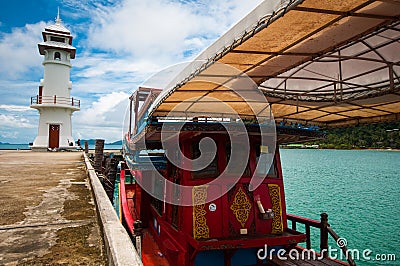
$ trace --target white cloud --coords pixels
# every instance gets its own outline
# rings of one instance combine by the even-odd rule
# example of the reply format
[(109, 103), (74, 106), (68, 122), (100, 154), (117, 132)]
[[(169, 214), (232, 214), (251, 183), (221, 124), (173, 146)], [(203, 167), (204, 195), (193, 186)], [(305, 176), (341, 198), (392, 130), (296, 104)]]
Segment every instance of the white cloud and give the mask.
[(122, 92), (114, 92), (102, 96), (88, 108), (74, 114), (73, 120), (74, 122), (75, 133), (83, 138), (96, 138), (101, 137), (112, 141), (121, 139), (123, 121), (128, 103), (129, 94)]
[(122, 135), (123, 120), (125, 116), (129, 100), (128, 101), (129, 94), (122, 92), (114, 92), (102, 96), (88, 108), (74, 114), (73, 120), (74, 122), (74, 133), (84, 139), (93, 138), (104, 138), (108, 141), (120, 140)]
[(38, 52), (37, 43), (42, 42), (41, 32), (47, 24), (44, 22), (39, 22), (35, 24), (28, 24), (21, 28), (16, 28), (12, 29), (11, 33), (0, 33), (0, 60), (3, 64), (0, 64), (0, 76), (15, 78), (21, 77), (26, 72), (30, 69), (35, 67), (36, 68), (41, 66), (41, 57)]
[(257, 0), (245, 1), (240, 0), (230, 1), (224, 0), (196, 2), (171, 1), (159, 0), (152, 1), (130, 0), (125, 0), (112, 7), (97, 9), (94, 14), (93, 23), (89, 28), (88, 43), (91, 47), (112, 51), (118, 53), (126, 53), (140, 60), (146, 59), (163, 66), (178, 62), (184, 58), (184, 52), (189, 50), (197, 53), (217, 37), (227, 30), (232, 24), (240, 19), (261, 1)]
[[(193, 28), (191, 21), (196, 20), (195, 15), (190, 12), (186, 7), (178, 2), (154, 1), (123, 1), (120, 5), (111, 8), (105, 12), (99, 12), (90, 30), (88, 39), (91, 46), (113, 51), (116, 52), (124, 52), (133, 55), (138, 58), (153, 58), (157, 56), (159, 61), (164, 62), (172, 57), (176, 57), (179, 53), (183, 52), (183, 43), (188, 35), (195, 33), (196, 29)], [(195, 28), (199, 29), (200, 25)]]
[(36, 126), (31, 123), (25, 118), (17, 116), (10, 115), (0, 114), (0, 127), (22, 128), (35, 128)]
[[(64, 21), (70, 21), (66, 25), (74, 35), (73, 45), (78, 48), (77, 58), (72, 61), (73, 66), (71, 74), (73, 85), (72, 96), (82, 99), (82, 110), (73, 115), (73, 132), (83, 138), (103, 137), (110, 141), (120, 139), (122, 125), (129, 94), (148, 78), (167, 66), (191, 59), (258, 4), (262, 0), (207, 0), (203, 1), (157, 0), (152, 1), (130, 0), (109, 1), (105, 0), (61, 0), (62, 5), (66, 7), (61, 10)], [(12, 29), (11, 33), (0, 33), (0, 60), (7, 63), (0, 64), (0, 90), (2, 94), (0, 108), (12, 114), (1, 115), (0, 125), (35, 127), (27, 119), (34, 119), (27, 114), (27, 107), (20, 107), (25, 101), (29, 106), (29, 97), (36, 94), (38, 82), (43, 75), (42, 58), (37, 51), (37, 43), (42, 41), (41, 32), (46, 25), (45, 21), (34, 24), (28, 24), (24, 27)], [(164, 84), (153, 77), (150, 84)], [(6, 84), (13, 84), (13, 90)], [(35, 118), (39, 117), (35, 112)], [(25, 118), (18, 116), (23, 114)]]
[(150, 74), (155, 72), (161, 67), (156, 64), (148, 61), (141, 61), (135, 60), (123, 59), (113, 58), (115, 59), (100, 57), (85, 57), (83, 67), (88, 67), (85, 72), (83, 72), (81, 76), (87, 78), (98, 77), (99, 75), (110, 74), (114, 75), (116, 78), (121, 72), (123, 77), (127, 75), (127, 74), (132, 75), (136, 73)]
[(75, 131), (73, 133), (75, 140), (79, 138), (80, 139), (105, 139), (107, 144), (108, 143), (116, 141), (123, 139), (122, 138), (122, 127), (111, 127), (89, 126), (85, 126), (83, 127), (78, 125), (74, 127), (73, 131)]
[(110, 1), (89, 1), (63, 0), (66, 5), (79, 7), (83, 17), (90, 13), (91, 23), (85, 28), (87, 37), (79, 40), (77, 46), (85, 47), (84, 53), (77, 55), (72, 73), (77, 82), (74, 81), (74, 92), (105, 93), (113, 91), (131, 92), (140, 84), (154, 74), (166, 67), (192, 58), (196, 55), (258, 4), (262, 0), (251, 0), (247, 1), (237, 0), (210, 0), (199, 2), (170, 1), (162, 0), (149, 1), (131, 0), (122, 0), (110, 6)]
[(6, 111), (13, 112), (11, 111), (18, 112), (23, 112), (32, 110), (27, 106), (15, 105), (0, 104), (0, 109), (2, 109)]

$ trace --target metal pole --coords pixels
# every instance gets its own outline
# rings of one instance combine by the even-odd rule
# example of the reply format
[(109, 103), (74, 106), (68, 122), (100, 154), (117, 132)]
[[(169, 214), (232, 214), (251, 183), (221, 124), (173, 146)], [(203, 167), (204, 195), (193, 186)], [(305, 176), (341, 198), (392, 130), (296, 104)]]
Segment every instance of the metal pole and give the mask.
[(129, 138), (132, 133), (132, 110), (133, 112), (132, 108), (133, 102), (132, 104), (133, 100), (131, 96), (130, 99), (130, 108), (129, 123)]
[(342, 102), (343, 98), (343, 81), (342, 66), (341, 53), (339, 49), (338, 53), (339, 59), (338, 64), (339, 62), (339, 77), (340, 85), (339, 83), (340, 87), (340, 99)]
[(134, 223), (134, 231), (135, 243), (134, 243), (138, 254), (140, 259), (141, 257), (142, 259), (142, 223), (140, 220), (136, 220)]

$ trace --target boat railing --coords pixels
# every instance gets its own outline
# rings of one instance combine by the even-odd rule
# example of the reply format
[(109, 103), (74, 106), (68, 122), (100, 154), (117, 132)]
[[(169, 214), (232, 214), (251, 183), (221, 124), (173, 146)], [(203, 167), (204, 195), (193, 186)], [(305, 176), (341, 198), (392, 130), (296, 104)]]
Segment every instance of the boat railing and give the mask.
[(213, 116), (160, 116), (142, 117), (138, 122), (139, 133), (147, 124), (156, 122), (161, 123), (202, 123), (200, 124), (209, 123), (232, 124), (242, 124), (240, 123), (248, 124), (271, 125), (271, 123), (275, 123), (277, 127), (278, 126), (283, 129), (298, 129), (310, 131), (321, 131), (319, 126), (311, 125), (303, 125), (299, 123), (290, 124), (274, 121), (269, 117), (262, 117), (258, 118), (250, 117), (237, 117), (232, 116), (230, 117), (223, 114), (215, 115)]
[[(320, 221), (289, 214), (287, 216), (287, 220), (291, 221), (291, 225), (293, 230), (297, 230), (297, 223), (305, 225), (305, 233), (307, 237), (306, 244), (306, 249), (312, 249), (311, 238), (311, 227), (315, 228), (320, 229), (320, 253), (324, 258), (328, 258), (329, 253), (328, 252), (328, 238), (330, 234), (337, 243), (341, 239), (338, 235), (330, 226), (328, 222), (328, 215), (322, 212)], [(339, 242), (338, 245), (341, 249), (346, 258), (348, 263), (352, 266), (356, 265), (351, 255), (347, 248), (347, 243), (344, 245), (339, 245)]]
[(235, 115), (228, 115), (221, 113), (214, 113), (209, 115), (191, 116), (185, 115), (187, 116), (152, 116), (150, 119), (154, 121), (163, 122), (183, 122), (206, 123), (235, 123), (256, 124), (268, 124), (272, 122), (271, 117), (261, 117), (256, 118), (253, 116), (247, 116), (239, 117)]

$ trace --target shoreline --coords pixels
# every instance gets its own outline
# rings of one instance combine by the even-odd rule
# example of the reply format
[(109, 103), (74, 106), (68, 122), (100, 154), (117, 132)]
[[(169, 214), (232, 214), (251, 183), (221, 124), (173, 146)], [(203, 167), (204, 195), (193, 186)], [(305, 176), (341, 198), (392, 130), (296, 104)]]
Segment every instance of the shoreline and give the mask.
[[(303, 150), (347, 150), (352, 151), (356, 150), (363, 151), (367, 150), (372, 151), (389, 151), (400, 152), (400, 149), (384, 148), (367, 148), (363, 149), (359, 148), (349, 149), (343, 149), (325, 148), (327, 149), (321, 148), (312, 148), (292, 147), (285, 147), (281, 146), (280, 148), (282, 149)], [(28, 148), (21, 148), (15, 147), (17, 148), (7, 147), (2, 148), (0, 144), (0, 151), (29, 151), (32, 149)], [(122, 147), (119, 149), (115, 147), (108, 147), (104, 146), (104, 151), (118, 151), (122, 150)], [(26, 145), (24, 144), (8, 144), (11, 145)], [(94, 151), (94, 148), (89, 148), (89, 151)]]
[(280, 147), (280, 149), (299, 150), (336, 150), (347, 151), (345, 150), (352, 151), (391, 151), (400, 152), (400, 149), (396, 149), (388, 148), (389, 149), (381, 148), (367, 148), (363, 149), (359, 148), (349, 149), (344, 149), (324, 148), (310, 148), (292, 147)]

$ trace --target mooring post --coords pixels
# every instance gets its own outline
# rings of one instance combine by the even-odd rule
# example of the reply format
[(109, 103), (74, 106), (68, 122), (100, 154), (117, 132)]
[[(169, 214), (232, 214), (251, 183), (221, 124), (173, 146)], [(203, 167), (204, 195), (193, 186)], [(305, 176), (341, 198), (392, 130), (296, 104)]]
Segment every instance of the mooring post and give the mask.
[(126, 162), (125, 161), (121, 161), (121, 169), (127, 169)]
[(94, 168), (97, 173), (102, 173), (103, 152), (104, 148), (104, 140), (102, 139), (96, 139), (95, 146), (95, 153), (94, 164)]
[(328, 214), (324, 213), (322, 213), (321, 215), (321, 219), (320, 238), (320, 252), (323, 257), (326, 258), (328, 257), (328, 231), (327, 229), (329, 225), (328, 222)]
[(134, 232), (135, 242), (134, 244), (136, 248), (137, 252), (139, 256), (139, 258), (142, 258), (142, 223), (140, 220), (136, 220), (134, 223)]
[(84, 150), (87, 155), (89, 149), (88, 146), (88, 141), (85, 141), (84, 143), (85, 149), (86, 150)]

